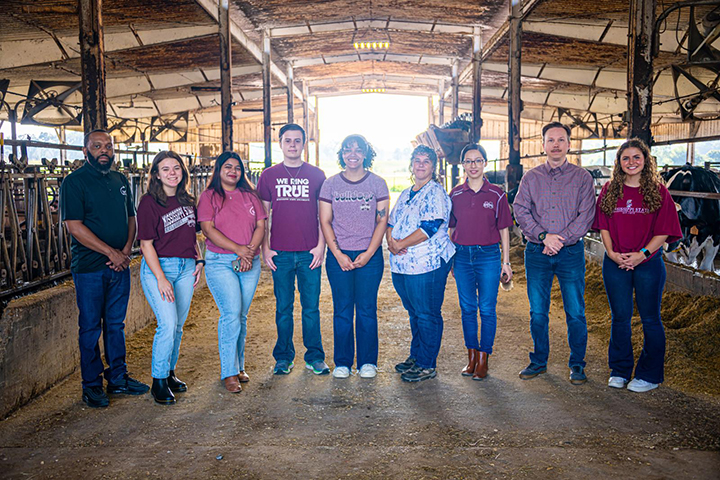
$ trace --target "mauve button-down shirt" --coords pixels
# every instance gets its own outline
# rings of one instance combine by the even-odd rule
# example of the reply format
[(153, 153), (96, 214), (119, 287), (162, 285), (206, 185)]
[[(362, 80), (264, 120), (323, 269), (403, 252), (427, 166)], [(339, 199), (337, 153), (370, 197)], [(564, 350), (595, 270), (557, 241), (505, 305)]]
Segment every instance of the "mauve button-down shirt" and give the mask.
[(560, 166), (552, 169), (547, 162), (528, 171), (523, 177), (513, 204), (515, 217), (525, 237), (532, 242), (541, 243), (537, 236), (543, 232), (560, 235), (565, 238), (564, 245), (571, 245), (580, 240), (589, 230), (594, 220), (595, 195), (593, 177), (584, 169), (566, 161)]

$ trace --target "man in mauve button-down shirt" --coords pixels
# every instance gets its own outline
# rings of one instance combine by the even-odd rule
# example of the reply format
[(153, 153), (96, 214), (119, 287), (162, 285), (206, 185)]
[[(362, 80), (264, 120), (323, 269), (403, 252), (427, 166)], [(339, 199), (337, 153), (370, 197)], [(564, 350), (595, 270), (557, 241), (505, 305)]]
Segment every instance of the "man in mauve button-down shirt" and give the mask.
[(587, 171), (566, 161), (570, 145), (570, 128), (558, 122), (553, 122), (543, 127), (543, 144), (547, 157), (546, 163), (527, 172), (523, 178), (513, 205), (515, 217), (528, 242), (525, 253), (527, 288), (531, 311), (531, 333), (535, 349), (530, 355), (530, 365), (519, 373), (521, 378), (529, 379), (546, 372), (549, 353), (549, 318), (550, 296), (553, 279), (556, 275), (560, 284), (568, 331), (568, 340), (571, 351), (569, 362), (571, 383), (578, 385), (587, 382), (584, 371), (587, 334), (584, 299), (585, 272), (584, 245), (582, 239), (589, 229), (594, 219), (595, 197), (593, 179)]

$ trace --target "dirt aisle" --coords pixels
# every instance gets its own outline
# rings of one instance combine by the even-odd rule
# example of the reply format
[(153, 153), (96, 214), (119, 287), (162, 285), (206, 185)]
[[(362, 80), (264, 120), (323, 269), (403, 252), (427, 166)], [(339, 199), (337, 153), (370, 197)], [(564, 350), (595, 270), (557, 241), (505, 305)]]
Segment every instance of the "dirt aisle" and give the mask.
[[(386, 270), (379, 297), (380, 339), (380, 373), (376, 379), (317, 377), (303, 367), (299, 324), (296, 320), (296, 369), (288, 376), (273, 376), (274, 300), (270, 275), (265, 270), (250, 313), (246, 358), (251, 381), (238, 396), (226, 393), (220, 384), (217, 350), (217, 311), (208, 290), (197, 291), (184, 337), (177, 374), (190, 385), (174, 406), (157, 406), (150, 396), (112, 398), (109, 409), (93, 410), (81, 403), (79, 372), (0, 423), (0, 473), (3, 478), (251, 478), (519, 478), (718, 478), (720, 474), (720, 399), (688, 395), (663, 387), (646, 395), (607, 389), (606, 345), (590, 336), (586, 386), (572, 386), (568, 381), (566, 333), (561, 309), (554, 305), (551, 314), (551, 355), (548, 374), (522, 382), (516, 373), (526, 365), (531, 344), (528, 323), (528, 302), (521, 277), (512, 292), (500, 292), (496, 351), (490, 360), (490, 377), (480, 383), (458, 375), (466, 359), (454, 281), (449, 281), (444, 308), (445, 328), (436, 379), (416, 384), (403, 383), (393, 369), (394, 363), (407, 357), (410, 333), (407, 319)], [(147, 382), (150, 378), (150, 354), (154, 330), (151, 326), (128, 339), (130, 373)], [(321, 302), (322, 329), (328, 362), (332, 367), (332, 306), (329, 286), (325, 277)]]

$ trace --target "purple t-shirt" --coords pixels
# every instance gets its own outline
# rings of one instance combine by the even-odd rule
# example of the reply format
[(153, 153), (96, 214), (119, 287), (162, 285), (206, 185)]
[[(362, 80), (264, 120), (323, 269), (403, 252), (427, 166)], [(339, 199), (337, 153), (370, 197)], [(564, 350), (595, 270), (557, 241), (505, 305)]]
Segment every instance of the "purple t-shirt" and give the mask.
[(454, 229), (452, 237), (453, 242), (458, 245), (480, 245), (484, 246), (496, 244), (501, 240), (499, 231), (512, 225), (512, 218), (506, 194), (502, 189), (485, 179), (481, 188), (475, 193), (466, 182), (457, 186), (449, 193), (453, 204), (449, 227)]
[[(212, 221), (217, 229), (229, 239), (239, 245), (249, 245), (256, 227), (257, 221), (267, 218), (264, 208), (257, 196), (252, 193), (236, 190), (229, 192), (225, 192), (225, 200), (212, 190), (208, 189), (201, 194), (198, 204), (198, 222)], [(208, 237), (206, 244), (208, 250), (217, 253), (234, 253), (216, 246)]]
[(308, 251), (317, 246), (319, 238), (318, 201), (319, 192), (325, 179), (325, 174), (318, 168), (304, 162), (300, 167), (288, 167), (281, 163), (265, 169), (262, 173), (258, 183), (258, 190), (261, 200), (271, 202), (272, 219), (271, 224), (270, 249), (281, 251)]
[(320, 201), (331, 203), (333, 214), (332, 227), (341, 250), (364, 251), (369, 247), (376, 224), (376, 218), (377, 202), (389, 199), (389, 192), (385, 181), (377, 175), (369, 171), (361, 180), (354, 182), (347, 180), (342, 173), (332, 176), (324, 183), (320, 192)]
[(152, 196), (147, 194), (142, 197), (137, 210), (138, 240), (153, 240), (153, 246), (157, 253), (158, 257), (191, 258), (196, 258), (196, 210), (194, 206), (181, 206), (175, 196), (168, 197), (165, 208), (156, 202)]

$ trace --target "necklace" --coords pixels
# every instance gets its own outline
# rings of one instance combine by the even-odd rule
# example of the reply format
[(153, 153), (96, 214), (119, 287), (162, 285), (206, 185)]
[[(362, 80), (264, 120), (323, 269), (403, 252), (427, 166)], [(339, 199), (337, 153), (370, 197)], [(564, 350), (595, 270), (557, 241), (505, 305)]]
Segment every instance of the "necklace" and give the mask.
[(298, 170), (295, 175), (292, 175), (287, 167), (284, 162), (282, 163), (285, 169), (288, 174), (292, 179), (296, 179), (298, 176), (304, 164), (304, 161), (298, 168)]

